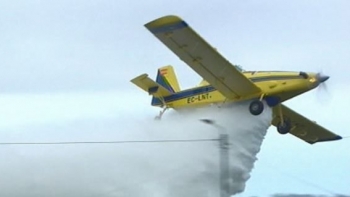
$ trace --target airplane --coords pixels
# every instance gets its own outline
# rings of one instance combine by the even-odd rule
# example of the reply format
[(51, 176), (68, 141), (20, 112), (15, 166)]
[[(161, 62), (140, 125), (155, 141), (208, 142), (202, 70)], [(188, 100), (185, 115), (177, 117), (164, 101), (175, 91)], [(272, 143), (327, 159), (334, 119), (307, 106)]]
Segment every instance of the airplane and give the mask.
[(250, 101), (249, 110), (252, 115), (257, 116), (263, 112), (264, 108), (264, 102), (272, 108), (273, 116), (271, 124), (275, 126), (280, 134), (291, 134), (310, 144), (321, 142), (338, 140), (342, 139), (342, 137), (330, 131), (289, 108), (281, 103), (317, 87), (329, 79), (329, 76), (323, 75), (319, 73), (303, 72), (269, 71), (245, 71), (239, 66), (232, 64), (198, 34), (180, 17), (173, 15), (168, 15), (156, 19), (144, 25), (148, 30), (183, 61), (203, 78), (199, 85), (189, 89), (181, 90), (176, 75), (171, 65), (160, 67), (157, 72), (156, 82), (146, 74), (139, 75), (130, 81), (153, 97), (150, 105), (162, 108), (159, 115), (155, 118), (160, 119), (165, 111), (170, 108), (177, 110), (178, 109), (203, 106), (215, 104), (245, 101)]

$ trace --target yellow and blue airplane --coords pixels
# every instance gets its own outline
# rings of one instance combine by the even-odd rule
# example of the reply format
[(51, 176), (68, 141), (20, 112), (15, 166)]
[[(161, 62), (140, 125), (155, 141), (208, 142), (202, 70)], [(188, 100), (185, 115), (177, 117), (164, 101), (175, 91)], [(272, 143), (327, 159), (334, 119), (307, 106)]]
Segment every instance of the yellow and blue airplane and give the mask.
[(158, 120), (168, 108), (178, 109), (216, 104), (251, 100), (249, 108), (250, 113), (255, 116), (261, 114), (264, 109), (263, 100), (273, 111), (272, 125), (277, 126), (277, 131), (281, 134), (285, 134), (289, 133), (311, 144), (318, 142), (338, 140), (342, 139), (342, 137), (326, 129), (294, 111), (282, 104), (285, 101), (315, 88), (330, 78), (319, 73), (299, 72), (271, 71), (244, 71), (238, 66), (232, 64), (227, 60), (214, 48), (201, 37), (183, 20), (177, 16), (169, 15), (157, 19), (146, 24), (145, 27), (156, 37), (204, 79), (197, 87), (184, 90), (180, 89), (173, 67), (169, 65), (159, 68), (155, 82), (147, 74), (143, 74), (130, 81), (153, 96), (151, 105), (163, 108), (158, 117)]

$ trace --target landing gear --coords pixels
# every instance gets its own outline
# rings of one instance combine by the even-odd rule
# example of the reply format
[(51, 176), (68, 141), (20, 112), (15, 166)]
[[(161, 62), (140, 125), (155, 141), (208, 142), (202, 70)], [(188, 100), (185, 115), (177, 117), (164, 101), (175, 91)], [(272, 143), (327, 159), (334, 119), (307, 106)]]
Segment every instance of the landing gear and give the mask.
[(282, 121), (284, 122), (279, 122), (277, 125), (277, 131), (281, 134), (285, 134), (289, 133), (291, 129), (291, 125), (290, 121), (286, 120)]
[(160, 111), (158, 116), (155, 117), (155, 120), (161, 120), (161, 118), (164, 113), (168, 108), (166, 107), (164, 107), (163, 110)]
[(256, 101), (252, 101), (249, 107), (249, 110), (252, 115), (259, 115), (263, 112), (264, 108), (264, 105), (262, 101), (260, 100), (254, 100)]
[(279, 116), (280, 120), (277, 125), (276, 128), (277, 126), (277, 131), (281, 134), (285, 134), (289, 133), (292, 128), (292, 125), (290, 120), (286, 117), (284, 117), (282, 109), (282, 105), (280, 104), (279, 103), (278, 108)]
[(153, 119), (157, 120), (161, 120), (162, 116), (164, 113), (168, 108), (167, 104), (164, 99), (163, 97), (158, 97), (162, 103), (163, 105), (160, 107), (164, 108), (158, 113), (160, 114)]

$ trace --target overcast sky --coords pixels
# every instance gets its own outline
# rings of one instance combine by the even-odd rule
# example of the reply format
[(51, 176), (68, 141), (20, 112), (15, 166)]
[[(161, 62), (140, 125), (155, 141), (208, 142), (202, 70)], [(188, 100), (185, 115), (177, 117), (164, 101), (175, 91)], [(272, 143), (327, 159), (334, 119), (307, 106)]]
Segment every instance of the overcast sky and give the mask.
[[(196, 0), (190, 1), (131, 1), (127, 0), (109, 1), (105, 0), (97, 1), (78, 0), (74, 1), (11, 1), (1, 0), (0, 5), (0, 104), (0, 139), (7, 141), (16, 140), (51, 139), (38, 130), (45, 129), (55, 133), (58, 127), (66, 131), (73, 122), (81, 123), (83, 129), (90, 126), (86, 122), (119, 117), (132, 116), (140, 122), (158, 112), (149, 106), (150, 98), (131, 83), (130, 79), (142, 73), (148, 73), (153, 77), (158, 67), (170, 64), (174, 65), (182, 88), (187, 88), (197, 84), (200, 80), (197, 74), (182, 62), (142, 25), (156, 18), (170, 14), (181, 16), (205, 39), (234, 64), (238, 64), (247, 70), (286, 70), (322, 72), (331, 76), (328, 84), (328, 93), (316, 90), (287, 102), (287, 105), (333, 131), (343, 136), (349, 136), (350, 132), (347, 126), (350, 95), (348, 91), (350, 64), (350, 0), (290, 1), (233, 1), (219, 0), (213, 3)], [(348, 152), (350, 145), (348, 139), (335, 142), (309, 145), (291, 136), (280, 136), (272, 127), (265, 138), (251, 177), (247, 184), (246, 191), (240, 196), (267, 196), (275, 193), (350, 194), (350, 156)], [(24, 150), (1, 148), (1, 154), (9, 154), (22, 155)], [(70, 140), (66, 132), (54, 136), (64, 140)], [(92, 131), (83, 136), (89, 140), (97, 136)], [(32, 158), (27, 155), (18, 162), (22, 162)], [(9, 171), (5, 163), (1, 172)], [(78, 139), (80, 132), (76, 132), (74, 140)], [(131, 125), (136, 123), (124, 122)]]

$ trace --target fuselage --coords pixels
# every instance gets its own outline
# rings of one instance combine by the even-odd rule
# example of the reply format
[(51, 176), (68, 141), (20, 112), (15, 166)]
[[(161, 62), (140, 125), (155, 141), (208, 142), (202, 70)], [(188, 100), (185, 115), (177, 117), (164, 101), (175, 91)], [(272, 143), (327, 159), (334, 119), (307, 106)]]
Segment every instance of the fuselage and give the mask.
[[(261, 89), (261, 95), (265, 96), (263, 98), (272, 104), (276, 102), (280, 103), (310, 90), (318, 86), (315, 73), (296, 72), (274, 71), (241, 71), (245, 76), (252, 81), (255, 85)], [(228, 99), (208, 83), (203, 80), (197, 87), (186, 89), (169, 96), (163, 98), (168, 107), (175, 108), (204, 105), (215, 103), (230, 102), (234, 102), (257, 98), (257, 95), (252, 95), (235, 99)], [(155, 98), (152, 102), (152, 106), (161, 106), (162, 102)]]

